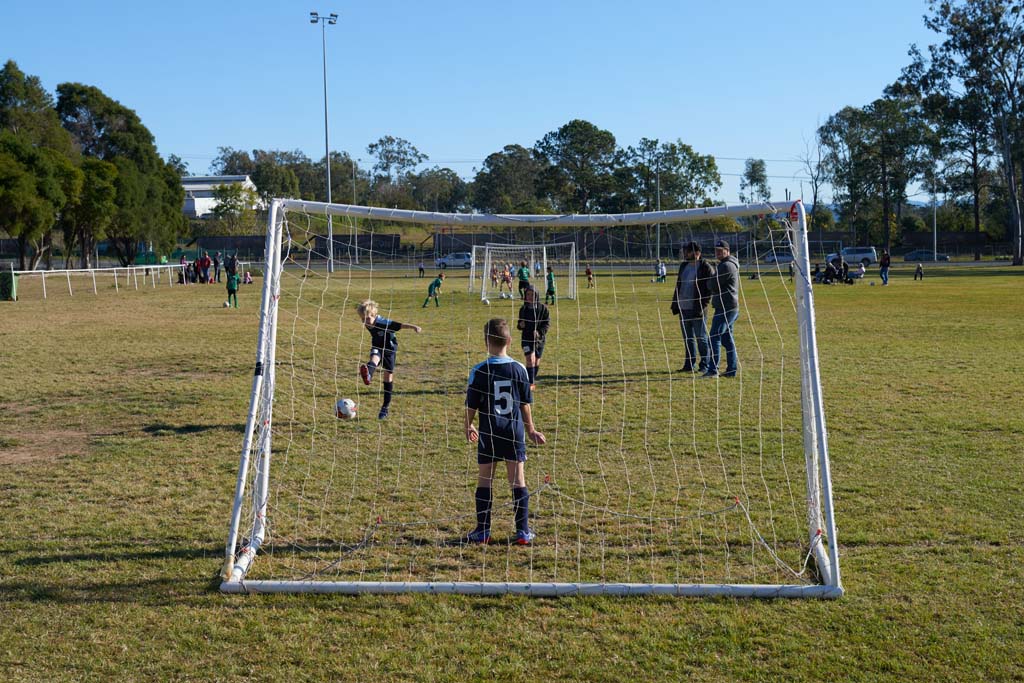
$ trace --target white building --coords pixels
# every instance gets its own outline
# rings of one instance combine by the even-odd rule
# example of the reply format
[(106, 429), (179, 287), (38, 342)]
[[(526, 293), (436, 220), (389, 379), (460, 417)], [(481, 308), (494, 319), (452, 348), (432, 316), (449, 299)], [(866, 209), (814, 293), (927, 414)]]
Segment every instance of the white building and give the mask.
[(214, 194), (214, 188), (223, 185), (239, 184), (255, 193), (257, 188), (248, 175), (228, 175), (226, 176), (191, 176), (182, 178), (182, 186), (185, 192), (183, 212), (188, 218), (201, 218), (211, 213), (217, 204)]

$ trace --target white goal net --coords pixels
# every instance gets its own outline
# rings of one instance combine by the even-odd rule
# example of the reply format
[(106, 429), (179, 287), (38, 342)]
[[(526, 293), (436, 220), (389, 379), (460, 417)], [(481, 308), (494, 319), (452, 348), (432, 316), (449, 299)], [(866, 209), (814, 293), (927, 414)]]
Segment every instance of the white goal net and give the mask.
[[(229, 592), (421, 592), (563, 594), (642, 594), (836, 597), (842, 595), (803, 206), (799, 202), (614, 215), (524, 216), (442, 214), (275, 199), (271, 207), (255, 369), (226, 547), (222, 590)], [(704, 251), (696, 272), (725, 278), (714, 245), (736, 237), (710, 234), (719, 218), (764, 215), (770, 241), (793, 256), (794, 278), (778, 265), (740, 274), (734, 304), (726, 293), (706, 310), (707, 345), (699, 344), (698, 313), (684, 315), (688, 341), (673, 310), (679, 261), (668, 263), (668, 278), (652, 278), (649, 264), (604, 265), (591, 276), (574, 273), (575, 245), (488, 245), (475, 269), (423, 277), (379, 250), (387, 221), (449, 226), (565, 227), (580, 233), (603, 226), (626, 230), (655, 222), (685, 226)], [(467, 385), (500, 365), (513, 378), (480, 405), (474, 424), (511, 409), (526, 420), (525, 402), (545, 444), (528, 443), (522, 481), (507, 481), (505, 465), (486, 480), (475, 443), (467, 441)], [(542, 309), (491, 295), (490, 263), (524, 262), (554, 266), (559, 298)], [(328, 264), (327, 217), (361, 220), (361, 257)], [(500, 317), (511, 327), (510, 361), (488, 358), (483, 326)], [(682, 291), (691, 303), (709, 297), (710, 280), (683, 272)], [(339, 401), (358, 418), (338, 418)]]
[[(524, 281), (544, 298), (550, 291), (552, 299), (559, 298), (575, 299), (578, 275), (575, 242), (544, 244), (503, 244), (491, 243), (474, 247), (468, 290), (479, 293), (480, 300), (487, 301), (492, 298), (512, 297), (520, 288), (519, 282)], [(522, 280), (519, 275), (521, 268), (527, 268), (526, 279)]]

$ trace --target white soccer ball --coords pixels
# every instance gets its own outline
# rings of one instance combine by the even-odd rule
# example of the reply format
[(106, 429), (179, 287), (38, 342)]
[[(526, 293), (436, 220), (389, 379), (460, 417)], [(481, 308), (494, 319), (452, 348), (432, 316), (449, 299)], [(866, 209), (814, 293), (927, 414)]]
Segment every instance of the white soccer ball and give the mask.
[(483, 298), (482, 301), (485, 305), (490, 306), (490, 302), (489, 299)]
[(340, 419), (352, 419), (356, 417), (357, 407), (354, 401), (347, 398), (345, 398), (338, 401), (336, 405), (336, 416)]
[(225, 301), (223, 305), (226, 308), (230, 307), (230, 303), (227, 301)]

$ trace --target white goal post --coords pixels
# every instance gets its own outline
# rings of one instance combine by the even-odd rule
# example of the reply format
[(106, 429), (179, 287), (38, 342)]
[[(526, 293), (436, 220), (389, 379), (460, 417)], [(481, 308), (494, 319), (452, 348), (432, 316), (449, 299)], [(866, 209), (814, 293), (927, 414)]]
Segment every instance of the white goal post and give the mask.
[(548, 266), (552, 268), (558, 298), (575, 299), (577, 294), (577, 280), (578, 274), (575, 242), (562, 243), (530, 244), (488, 243), (482, 246), (478, 245), (473, 247), (469, 287), (470, 293), (478, 292), (481, 301), (486, 301), (500, 290), (502, 273), (508, 264), (512, 265), (514, 286), (516, 281), (515, 269), (523, 263), (529, 268), (533, 286), (542, 297), (547, 291), (546, 277)]
[[(270, 206), (254, 374), (225, 548), (221, 590), (228, 593), (425, 593), (561, 595), (707, 595), (838, 598), (842, 592), (804, 206), (798, 201), (625, 214), (561, 215), (449, 214), (275, 199)], [(796, 276), (741, 283), (738, 338), (743, 344), (739, 377), (702, 381), (675, 370), (681, 323), (668, 313), (672, 284), (653, 283), (648, 272), (603, 272), (600, 288), (581, 290), (552, 308), (552, 326), (534, 404), (534, 418), (548, 430), (548, 444), (530, 452), (531, 523), (539, 526), (537, 542), (525, 548), (514, 545), (468, 546), (448, 540), (472, 521), (471, 494), (477, 473), (462, 431), (466, 375), (481, 356), (480, 325), (495, 312), (514, 318), (519, 302), (498, 303), (506, 308), (419, 305), (423, 294), (388, 271), (350, 265), (329, 271), (311, 236), (333, 216), (446, 226), (622, 227), (659, 223), (707, 223), (713, 218), (769, 215), (793, 255)], [(333, 405), (343, 397), (372, 402), (375, 389), (363, 387), (354, 369), (367, 357), (369, 338), (353, 310), (356, 302), (373, 297), (389, 319), (421, 322), (425, 334), (398, 333), (403, 349), (396, 381), (410, 387), (402, 411), (381, 422), (362, 410), (359, 420), (337, 420)], [(433, 332), (447, 355), (433, 359), (416, 349)], [(509, 516), (495, 481), (495, 524)], [(487, 245), (481, 252), (499, 258), (501, 246)]]

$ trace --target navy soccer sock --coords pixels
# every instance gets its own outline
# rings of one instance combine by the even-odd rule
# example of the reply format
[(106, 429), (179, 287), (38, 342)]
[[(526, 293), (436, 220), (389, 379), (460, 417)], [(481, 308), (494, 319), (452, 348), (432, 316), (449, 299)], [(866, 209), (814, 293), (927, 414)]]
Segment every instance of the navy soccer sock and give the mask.
[(368, 375), (371, 379), (373, 375), (378, 367), (378, 364), (371, 359), (367, 364)]
[(535, 366), (527, 368), (528, 373), (528, 377), (530, 384), (534, 384), (536, 379), (538, 368)]
[(393, 389), (393, 382), (383, 382), (383, 387), (384, 391), (383, 398), (383, 403), (382, 407), (384, 408), (388, 407), (391, 401)]
[(514, 502), (514, 511), (516, 531), (526, 531), (529, 529), (528, 520), (528, 513), (529, 493), (527, 487), (514, 487), (512, 490)]
[(477, 487), (475, 494), (475, 501), (477, 525), (476, 530), (489, 533), (492, 499), (492, 489), (488, 487)]

